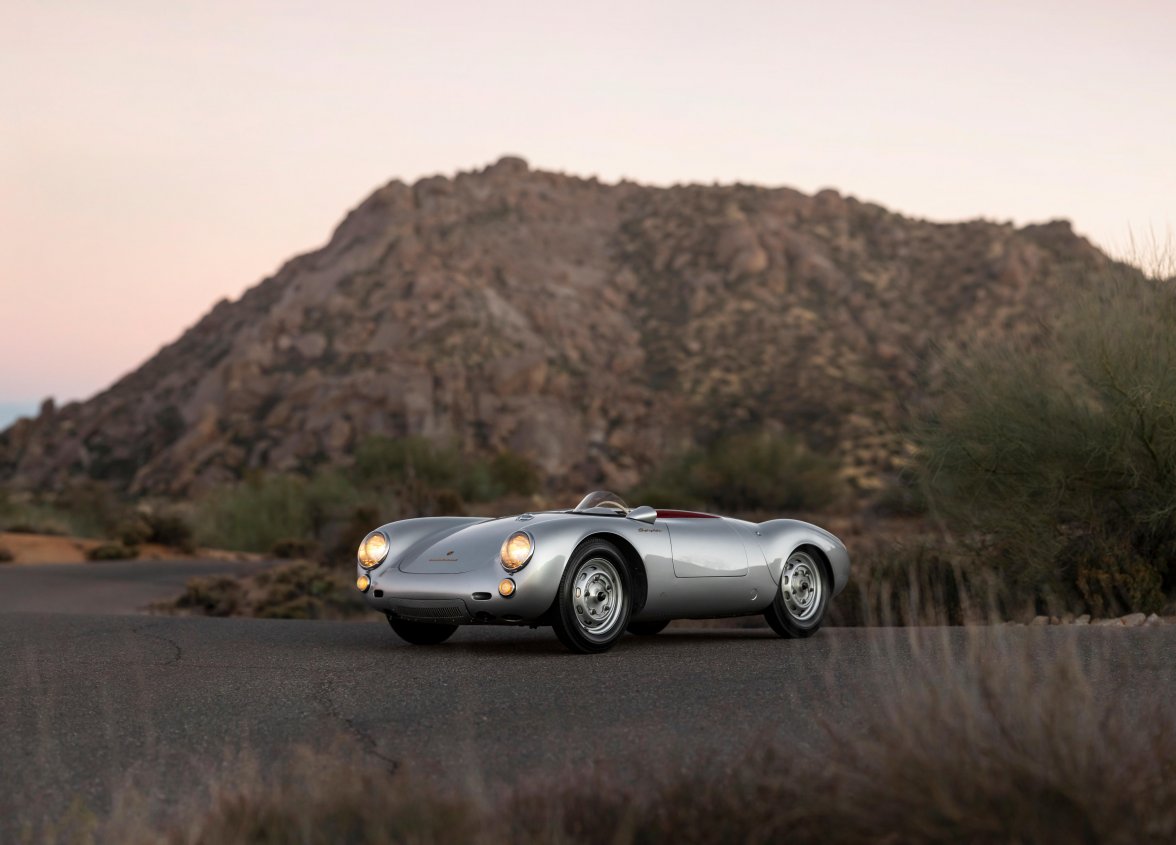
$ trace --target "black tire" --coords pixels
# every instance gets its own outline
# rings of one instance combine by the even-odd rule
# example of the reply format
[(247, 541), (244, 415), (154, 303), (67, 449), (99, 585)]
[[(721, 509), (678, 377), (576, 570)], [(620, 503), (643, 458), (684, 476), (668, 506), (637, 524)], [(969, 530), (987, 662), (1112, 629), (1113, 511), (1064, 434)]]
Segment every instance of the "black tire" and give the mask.
[(811, 636), (820, 628), (831, 596), (833, 585), (829, 569), (822, 556), (807, 548), (801, 547), (793, 552), (786, 560), (775, 598), (764, 615), (769, 625), (781, 638), (802, 638)]
[(393, 631), (402, 639), (411, 644), (418, 645), (434, 645), (442, 643), (452, 636), (459, 626), (402, 620), (389, 615), (388, 620)]
[(656, 621), (630, 622), (628, 626), (628, 632), (634, 635), (641, 636), (652, 636), (657, 634), (667, 627), (670, 620)]
[(624, 557), (612, 543), (602, 540), (590, 540), (577, 549), (566, 567), (558, 589), (553, 617), (553, 627), (558, 638), (572, 652), (583, 654), (601, 653), (612, 647), (625, 633), (632, 608), (632, 577)]

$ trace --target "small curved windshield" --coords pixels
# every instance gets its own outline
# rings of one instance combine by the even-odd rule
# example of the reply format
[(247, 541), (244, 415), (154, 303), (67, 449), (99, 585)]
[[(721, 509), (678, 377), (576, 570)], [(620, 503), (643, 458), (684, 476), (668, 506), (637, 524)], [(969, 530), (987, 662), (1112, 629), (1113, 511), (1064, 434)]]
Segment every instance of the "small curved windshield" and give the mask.
[(583, 498), (574, 510), (578, 512), (596, 509), (618, 510), (624, 513), (628, 513), (630, 509), (619, 495), (608, 491), (594, 491)]

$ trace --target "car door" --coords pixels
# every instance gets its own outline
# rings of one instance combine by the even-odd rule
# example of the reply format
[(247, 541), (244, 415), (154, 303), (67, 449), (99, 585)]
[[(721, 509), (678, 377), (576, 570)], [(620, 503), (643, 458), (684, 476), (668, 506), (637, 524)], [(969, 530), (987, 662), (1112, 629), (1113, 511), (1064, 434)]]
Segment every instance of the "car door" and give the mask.
[(659, 516), (657, 523), (665, 527), (669, 535), (675, 576), (681, 578), (744, 576), (749, 572), (745, 547), (734, 528), (721, 518), (708, 516)]

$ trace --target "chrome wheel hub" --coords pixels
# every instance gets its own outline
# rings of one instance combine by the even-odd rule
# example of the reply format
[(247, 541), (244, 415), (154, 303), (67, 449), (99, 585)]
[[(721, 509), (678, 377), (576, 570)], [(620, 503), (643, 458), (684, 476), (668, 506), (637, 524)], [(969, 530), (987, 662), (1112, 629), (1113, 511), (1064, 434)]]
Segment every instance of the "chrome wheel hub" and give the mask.
[(606, 636), (619, 621), (625, 597), (620, 576), (615, 566), (608, 560), (601, 558), (592, 558), (581, 564), (573, 579), (572, 603), (578, 625), (584, 633), (594, 638)]
[(816, 563), (807, 553), (797, 552), (792, 555), (785, 564), (781, 579), (781, 596), (785, 610), (797, 621), (808, 621), (816, 614), (820, 606), (824, 585)]

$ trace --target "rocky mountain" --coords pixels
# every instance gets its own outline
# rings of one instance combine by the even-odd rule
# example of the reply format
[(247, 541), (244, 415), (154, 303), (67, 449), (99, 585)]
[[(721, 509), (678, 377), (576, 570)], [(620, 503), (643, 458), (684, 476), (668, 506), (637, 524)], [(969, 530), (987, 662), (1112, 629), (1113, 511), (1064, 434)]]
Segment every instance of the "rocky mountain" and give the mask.
[(902, 427), (911, 406), (937, 378), (934, 352), (939, 345), (1036, 331), (1038, 318), (1063, 296), (1067, 273), (1077, 264), (1108, 260), (1062, 221), (1020, 228), (986, 221), (940, 224), (906, 217), (828, 190), (810, 196), (785, 188), (692, 185), (659, 188), (532, 170), (519, 158), (505, 158), (481, 171), (386, 184), (347, 216), (324, 248), (294, 259), (235, 301), (221, 301), (193, 327), (135, 371), (89, 401), (44, 409), (0, 434), (0, 481), (18, 488), (53, 489), (76, 477), (103, 479), (134, 493), (185, 494), (237, 479), (250, 470), (305, 471), (324, 462), (345, 462), (359, 439), (374, 433), (448, 439), (473, 452), (510, 448), (531, 458), (554, 487), (628, 486), (667, 456), (723, 430), (764, 425), (802, 434), (814, 448), (838, 457), (849, 480), (863, 490), (877, 486), (903, 459)]

